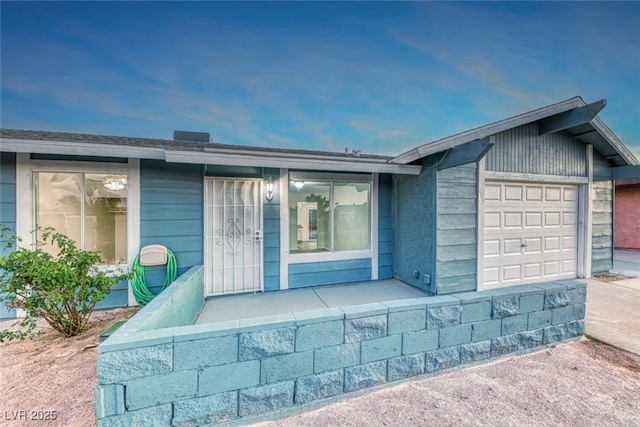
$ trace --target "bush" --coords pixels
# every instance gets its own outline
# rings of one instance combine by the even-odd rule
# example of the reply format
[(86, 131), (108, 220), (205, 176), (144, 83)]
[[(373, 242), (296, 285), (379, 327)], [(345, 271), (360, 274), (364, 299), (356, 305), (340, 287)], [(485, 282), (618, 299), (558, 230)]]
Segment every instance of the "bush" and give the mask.
[[(37, 318), (41, 317), (53, 328), (68, 337), (78, 335), (86, 331), (90, 316), (96, 304), (109, 294), (113, 285), (129, 278), (129, 274), (108, 272), (95, 266), (101, 261), (99, 253), (78, 249), (73, 240), (51, 228), (45, 228), (41, 234), (41, 239), (33, 250), (18, 247), (19, 238), (12, 236), (4, 249), (16, 248), (16, 250), (0, 258), (0, 300), (4, 300), (7, 309), (22, 309), (27, 315), (12, 325), (17, 329), (0, 330), (0, 341), (35, 337), (38, 333), (34, 332)], [(57, 255), (53, 255), (43, 250), (47, 245), (59, 248)]]

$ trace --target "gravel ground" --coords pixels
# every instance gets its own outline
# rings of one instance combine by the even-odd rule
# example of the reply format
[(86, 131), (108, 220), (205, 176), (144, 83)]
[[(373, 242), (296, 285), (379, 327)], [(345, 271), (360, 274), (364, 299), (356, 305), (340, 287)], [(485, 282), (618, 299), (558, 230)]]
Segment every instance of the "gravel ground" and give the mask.
[[(587, 339), (526, 355), (502, 359), (494, 362), (436, 376), (409, 381), (336, 402), (298, 415), (257, 425), (264, 426), (460, 426), (526, 426), (640, 426), (640, 357)], [(51, 329), (34, 341), (14, 342), (0, 345), (0, 426), (91, 426), (96, 424), (94, 413), (94, 389), (97, 383), (96, 366), (98, 334), (114, 321), (130, 317), (137, 310), (129, 308), (94, 313), (95, 322), (88, 333), (80, 337), (65, 338)], [(55, 420), (10, 420), (24, 410), (27, 417), (56, 413)], [(5, 328), (13, 322), (1, 322), (0, 328)]]

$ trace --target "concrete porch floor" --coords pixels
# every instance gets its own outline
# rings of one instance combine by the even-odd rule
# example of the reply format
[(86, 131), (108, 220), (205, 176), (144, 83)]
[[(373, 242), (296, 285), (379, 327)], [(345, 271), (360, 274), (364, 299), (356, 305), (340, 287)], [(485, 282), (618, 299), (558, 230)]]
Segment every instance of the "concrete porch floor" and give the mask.
[(387, 301), (425, 297), (427, 294), (418, 289), (394, 279), (348, 284), (260, 293), (241, 294), (213, 297), (206, 301), (194, 324), (200, 324), (260, 317), (265, 316), (309, 311)]

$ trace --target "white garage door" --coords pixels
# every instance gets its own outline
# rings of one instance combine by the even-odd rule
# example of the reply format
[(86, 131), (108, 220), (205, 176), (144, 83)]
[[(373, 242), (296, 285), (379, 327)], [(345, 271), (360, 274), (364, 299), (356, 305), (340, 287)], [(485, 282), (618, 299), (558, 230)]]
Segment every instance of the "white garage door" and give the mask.
[(578, 187), (574, 185), (504, 182), (487, 181), (485, 185), (484, 214), (484, 245), (483, 288), (488, 289), (560, 279), (577, 277), (577, 235)]

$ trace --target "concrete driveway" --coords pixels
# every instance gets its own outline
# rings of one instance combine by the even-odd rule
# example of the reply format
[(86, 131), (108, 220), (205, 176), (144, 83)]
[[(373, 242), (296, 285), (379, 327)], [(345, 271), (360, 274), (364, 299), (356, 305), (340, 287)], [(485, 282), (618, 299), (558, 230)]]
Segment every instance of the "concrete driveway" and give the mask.
[(605, 283), (594, 279), (588, 279), (587, 304), (585, 323), (585, 333), (594, 338), (611, 345), (636, 354), (640, 356), (640, 252), (615, 251), (614, 260), (614, 267), (613, 271), (636, 276), (635, 278)]

